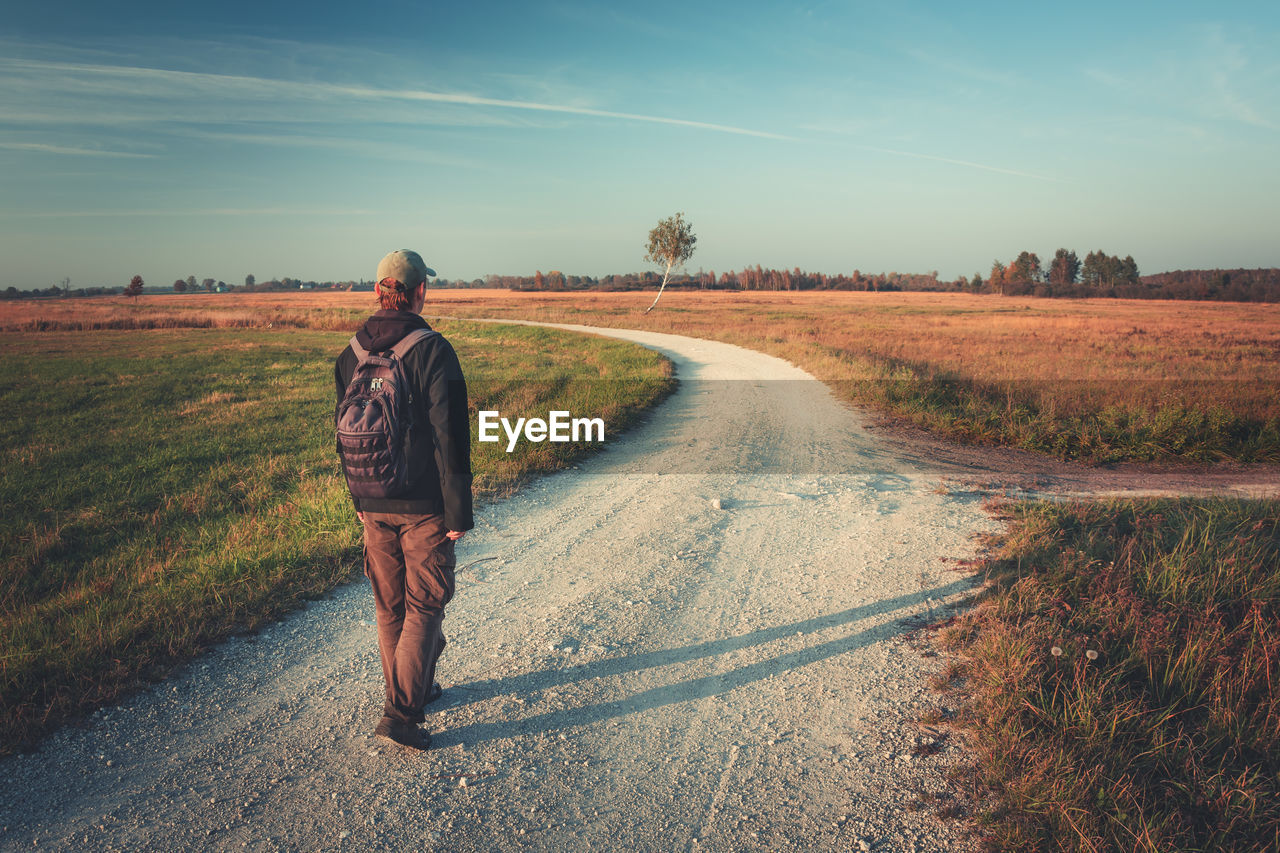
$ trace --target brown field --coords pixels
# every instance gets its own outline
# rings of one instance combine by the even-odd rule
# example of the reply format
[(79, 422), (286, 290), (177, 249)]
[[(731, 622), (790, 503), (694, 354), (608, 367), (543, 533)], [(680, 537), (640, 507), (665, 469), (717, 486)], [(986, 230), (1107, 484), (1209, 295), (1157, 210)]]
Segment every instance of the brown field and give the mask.
[[(837, 387), (842, 396), (955, 438), (978, 443), (1005, 444), (1095, 461), (1162, 459), (1273, 461), (1280, 459), (1280, 304), (1131, 300), (1065, 300), (921, 293), (771, 292), (670, 292), (648, 316), (643, 313), (653, 293), (519, 293), (491, 290), (431, 291), (426, 314), (556, 321), (672, 332), (740, 344), (788, 359)], [(293, 325), (314, 328), (349, 328), (373, 305), (370, 293), (144, 295), (136, 305), (122, 298), (13, 302), (0, 307), (0, 326), (6, 329)]]

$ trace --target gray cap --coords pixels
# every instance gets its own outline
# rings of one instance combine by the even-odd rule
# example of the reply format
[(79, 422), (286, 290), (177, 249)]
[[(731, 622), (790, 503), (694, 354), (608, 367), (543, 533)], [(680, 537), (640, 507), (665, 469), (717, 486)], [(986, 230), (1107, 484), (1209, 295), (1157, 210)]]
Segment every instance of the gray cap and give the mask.
[(393, 289), (397, 291), (409, 291), (426, 281), (426, 277), (435, 277), (435, 271), (427, 266), (419, 254), (411, 250), (396, 250), (387, 255), (378, 263), (376, 281), (381, 282), (387, 279), (393, 279), (397, 285)]

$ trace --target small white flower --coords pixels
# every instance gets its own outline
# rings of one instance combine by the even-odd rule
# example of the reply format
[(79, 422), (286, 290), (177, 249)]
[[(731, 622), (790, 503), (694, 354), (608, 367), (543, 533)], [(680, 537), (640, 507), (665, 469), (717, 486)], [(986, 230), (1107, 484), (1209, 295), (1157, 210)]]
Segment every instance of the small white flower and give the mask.
[(1088, 659), (1092, 661), (1098, 659), (1098, 652), (1094, 650), (1087, 650), (1085, 654)]
[(1050, 651), (1054, 657), (1058, 657), (1062, 656), (1063, 652), (1061, 648), (1057, 646), (1053, 646)]

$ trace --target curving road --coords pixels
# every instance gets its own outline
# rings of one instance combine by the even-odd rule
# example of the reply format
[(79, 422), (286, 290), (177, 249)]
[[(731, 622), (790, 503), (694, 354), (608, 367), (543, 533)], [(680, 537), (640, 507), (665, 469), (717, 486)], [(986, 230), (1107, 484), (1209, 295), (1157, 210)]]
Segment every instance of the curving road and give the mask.
[(643, 423), (576, 470), (559, 473), (480, 513), (480, 526), (461, 544), (459, 592), (445, 622), (451, 643), (440, 665), (446, 693), (430, 723), (436, 745), (423, 755), (383, 746), (370, 737), (382, 703), (372, 599), (363, 583), (352, 584), (253, 637), (237, 638), (206, 654), (176, 677), (49, 739), (39, 752), (0, 761), (0, 846), (7, 848), (141, 849), (758, 850), (803, 849), (958, 850), (971, 844), (956, 827), (911, 804), (920, 793), (946, 790), (942, 772), (958, 747), (947, 741), (939, 754), (913, 754), (928, 733), (912, 721), (939, 701), (924, 685), (940, 662), (923, 655), (913, 630), (965, 595), (972, 582), (942, 561), (974, 554), (973, 533), (992, 527), (972, 493), (952, 494), (862, 428), (860, 418), (805, 373), (778, 359), (730, 345), (655, 333), (566, 326), (652, 346), (674, 360), (682, 387)]

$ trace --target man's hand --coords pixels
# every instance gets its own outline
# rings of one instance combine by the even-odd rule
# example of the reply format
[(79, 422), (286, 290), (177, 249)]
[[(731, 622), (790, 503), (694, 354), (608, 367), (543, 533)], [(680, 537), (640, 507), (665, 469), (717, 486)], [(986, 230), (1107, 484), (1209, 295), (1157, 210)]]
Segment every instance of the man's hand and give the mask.
[(453, 531), (451, 530), (446, 533), (447, 538), (455, 542), (461, 539), (465, 535), (465, 531)]
[(357, 513), (358, 520), (360, 521), (361, 524), (365, 523), (364, 522), (364, 513), (359, 511)]

